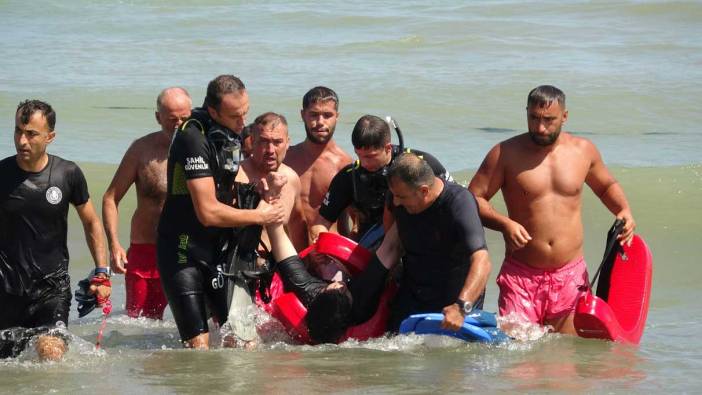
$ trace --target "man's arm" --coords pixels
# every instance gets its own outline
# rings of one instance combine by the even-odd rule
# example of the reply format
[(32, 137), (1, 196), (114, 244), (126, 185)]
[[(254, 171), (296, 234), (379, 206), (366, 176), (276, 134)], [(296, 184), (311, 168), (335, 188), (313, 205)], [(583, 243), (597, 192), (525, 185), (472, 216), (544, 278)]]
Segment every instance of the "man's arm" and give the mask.
[(102, 207), (102, 213), (104, 228), (107, 236), (111, 269), (118, 273), (127, 273), (124, 265), (127, 261), (127, 256), (126, 252), (119, 242), (118, 228), (119, 220), (119, 212), (118, 207), (119, 203), (130, 187), (136, 181), (138, 166), (138, 156), (136, 150), (136, 141), (129, 148), (125, 154), (111, 182), (103, 196)]
[[(473, 253), (470, 258), (471, 266), (463, 287), (460, 292), (458, 298), (465, 301), (475, 302), (480, 296), (485, 289), (491, 268), (488, 251), (484, 248)], [(456, 331), (462, 326), (465, 318), (461, 309), (457, 304), (453, 303), (444, 308), (443, 311), (445, 318), (442, 324), (442, 328), (448, 329)]]
[(504, 185), (504, 165), (502, 162), (502, 144), (498, 144), (489, 151), (480, 167), (472, 179), (468, 187), (475, 197), (478, 203), (480, 217), (484, 226), (490, 229), (498, 231), (502, 233), (507, 245), (507, 250), (511, 251), (522, 248), (531, 240), (531, 236), (522, 225), (512, 220), (507, 216), (503, 215), (496, 211), (489, 201), (494, 195)]
[(333, 222), (327, 220), (318, 213), (313, 224), (309, 228), (309, 244), (314, 244), (317, 240), (320, 234), (324, 232), (329, 232)]
[(197, 218), (203, 226), (210, 227), (240, 227), (254, 224), (259, 225), (264, 225), (281, 222), (285, 219), (285, 211), (283, 205), (278, 202), (274, 204), (267, 204), (262, 200), (256, 209), (252, 210), (242, 209), (237, 209), (222, 203), (216, 199), (216, 191), (214, 181), (212, 177), (200, 177), (186, 180), (186, 184), (191, 197)]
[[(89, 198), (85, 204), (75, 206), (76, 210), (83, 225), (86, 241), (96, 267), (107, 268), (106, 253), (103, 228), (99, 218), (90, 199)], [(97, 293), (98, 299), (108, 299), (111, 293), (111, 287), (108, 285), (101, 285), (97, 287)]]
[(592, 163), (585, 181), (587, 184), (603, 203), (617, 218), (625, 221), (623, 230), (618, 239), (622, 244), (626, 242), (630, 243), (633, 236), (636, 225), (627, 200), (623, 190), (617, 180), (614, 178), (605, 165), (598, 150), (593, 144), (588, 141), (586, 149), (592, 159)]

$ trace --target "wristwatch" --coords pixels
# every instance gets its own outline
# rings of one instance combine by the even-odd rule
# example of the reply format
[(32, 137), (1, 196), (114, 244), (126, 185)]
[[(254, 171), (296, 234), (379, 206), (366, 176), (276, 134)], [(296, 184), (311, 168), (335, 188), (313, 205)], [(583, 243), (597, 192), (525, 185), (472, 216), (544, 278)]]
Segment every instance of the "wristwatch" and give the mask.
[(470, 313), (473, 309), (473, 302), (469, 301), (465, 301), (459, 298), (460, 299), (457, 299), (455, 303), (458, 305), (461, 310), (463, 315), (466, 315)]
[(96, 276), (99, 274), (103, 274), (108, 278), (112, 277), (111, 276), (111, 272), (110, 268), (106, 267), (96, 267), (95, 269), (94, 267), (93, 275)]

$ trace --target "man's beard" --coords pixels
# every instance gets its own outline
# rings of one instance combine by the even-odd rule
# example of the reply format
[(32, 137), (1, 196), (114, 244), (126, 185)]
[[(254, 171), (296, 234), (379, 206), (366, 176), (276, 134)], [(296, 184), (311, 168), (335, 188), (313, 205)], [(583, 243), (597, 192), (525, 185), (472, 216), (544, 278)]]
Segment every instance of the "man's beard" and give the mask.
[(315, 135), (310, 131), (309, 127), (305, 124), (305, 127), (307, 139), (316, 144), (326, 144), (333, 136), (335, 129), (335, 125), (329, 129), (329, 133), (325, 136), (323, 137), (319, 137)]
[(555, 143), (559, 136), (561, 131), (558, 130), (546, 136), (537, 135), (536, 133), (529, 132), (529, 136), (534, 143), (540, 146), (549, 146)]

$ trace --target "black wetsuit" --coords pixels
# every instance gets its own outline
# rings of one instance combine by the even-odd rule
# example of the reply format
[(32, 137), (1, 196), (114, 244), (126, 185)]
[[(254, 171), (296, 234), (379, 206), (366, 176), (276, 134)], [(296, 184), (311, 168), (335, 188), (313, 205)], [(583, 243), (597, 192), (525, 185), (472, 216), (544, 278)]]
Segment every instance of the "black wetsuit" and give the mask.
[(25, 172), (18, 167), (15, 155), (0, 161), (0, 328), (53, 326), (60, 321), (67, 325), (71, 297), (68, 270), (69, 255), (67, 247), (67, 216), (69, 205), (80, 206), (86, 203), (89, 198), (86, 180), (79, 167), (74, 163), (49, 154), (48, 165), (38, 173)]
[[(393, 209), (400, 238), (405, 249), (403, 260), (403, 271), (397, 296), (392, 307), (390, 329), (396, 331), (403, 319), (412, 314), (441, 312), (444, 307), (456, 301), (470, 269), (470, 257), (476, 251), (487, 248), (483, 228), (478, 213), (477, 203), (474, 197), (466, 188), (451, 182), (445, 182), (443, 190), (431, 206), (418, 214), (409, 214), (402, 205)], [(474, 304), (476, 308), (482, 308), (484, 294)]]
[[(351, 325), (361, 324), (371, 318), (377, 309), (380, 297), (385, 287), (388, 271), (374, 254), (367, 267), (359, 274), (348, 281), (348, 288), (352, 296), (352, 310)], [(312, 275), (307, 271), (303, 262), (298, 256), (292, 256), (279, 262), (277, 267), (283, 281), (286, 291), (292, 291), (305, 306), (309, 307), (316, 297), (328, 286), (329, 282), (320, 279)]]
[[(217, 190), (217, 198), (220, 202), (231, 205), (233, 201), (233, 184), (238, 168), (240, 143), (238, 135), (214, 122), (203, 109), (194, 109), (192, 117), (177, 130), (169, 151), (167, 170), (167, 196), (158, 226), (157, 259), (162, 284), (177, 325), (182, 340), (187, 340), (207, 331), (208, 310), (222, 325), (226, 320), (228, 312), (226, 282), (222, 274), (226, 253), (225, 247), (231, 233), (231, 228), (204, 227), (199, 221), (186, 183), (190, 180), (205, 177), (213, 177)], [(222, 149), (220, 144), (227, 144), (227, 149)]]
[[(383, 211), (389, 191), (385, 175), (387, 166), (374, 172), (370, 172), (361, 166), (358, 160), (341, 169), (332, 180), (328, 190), (319, 209), (319, 214), (328, 221), (335, 222), (346, 208), (350, 205), (359, 213), (359, 224), (358, 235), (362, 236), (374, 225), (382, 221)], [(403, 152), (411, 152), (425, 159), (433, 170), (436, 176), (445, 180), (451, 180), (451, 176), (441, 163), (431, 154), (417, 150), (407, 149)], [(397, 146), (393, 146), (392, 159), (402, 153)]]

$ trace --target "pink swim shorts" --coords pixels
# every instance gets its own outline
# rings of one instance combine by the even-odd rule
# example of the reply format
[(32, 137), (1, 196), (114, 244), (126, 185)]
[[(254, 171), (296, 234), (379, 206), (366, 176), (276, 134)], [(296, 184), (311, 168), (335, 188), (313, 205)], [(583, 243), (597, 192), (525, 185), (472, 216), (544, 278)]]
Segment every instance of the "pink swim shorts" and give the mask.
[(517, 313), (530, 321), (543, 325), (545, 320), (557, 319), (574, 311), (577, 300), (588, 281), (587, 267), (583, 257), (574, 260), (557, 269), (549, 270), (539, 269), (529, 266), (508, 256), (504, 261), (496, 281), (500, 291), (498, 302), (499, 314), (503, 316), (512, 313)]

